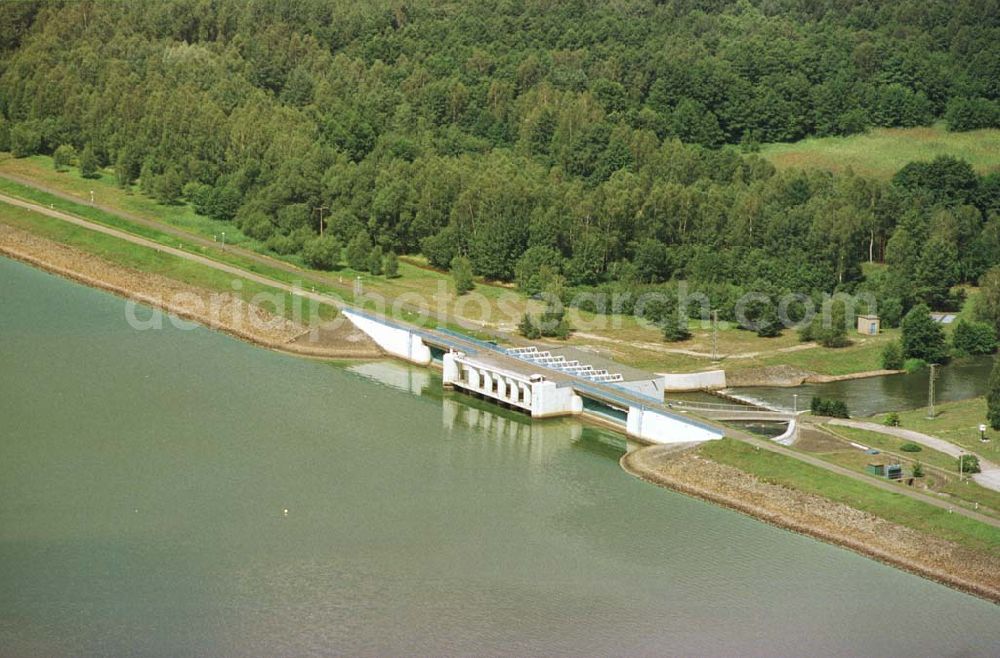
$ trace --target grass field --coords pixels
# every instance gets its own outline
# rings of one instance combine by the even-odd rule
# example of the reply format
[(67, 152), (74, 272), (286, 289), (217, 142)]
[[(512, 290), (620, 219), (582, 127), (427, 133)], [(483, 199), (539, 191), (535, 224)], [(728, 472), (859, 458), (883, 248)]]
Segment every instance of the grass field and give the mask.
[[(986, 434), (991, 440), (986, 443), (980, 441), (979, 425), (986, 422), (986, 402), (984, 396), (965, 400), (939, 404), (935, 406), (936, 416), (932, 419), (927, 418), (927, 407), (901, 412), (899, 416), (902, 427), (935, 436), (977, 453), (993, 461), (1000, 461), (1000, 433), (989, 429)], [(876, 422), (883, 422), (885, 415), (881, 414), (872, 418)]]
[(981, 174), (1000, 170), (1000, 130), (992, 129), (958, 133), (948, 132), (941, 123), (931, 127), (874, 129), (865, 134), (842, 137), (812, 138), (793, 143), (766, 144), (761, 149), (761, 155), (781, 169), (807, 168), (843, 172), (849, 167), (859, 174), (885, 179), (889, 178), (910, 161), (930, 160), (939, 155), (950, 155), (966, 160)]
[(971, 547), (995, 552), (1000, 550), (1000, 530), (983, 523), (938, 508), (900, 494), (891, 493), (780, 454), (756, 449), (751, 445), (730, 439), (706, 442), (698, 451), (713, 460), (755, 475), (763, 480), (827, 498), (876, 515), (899, 524)]
[[(923, 464), (926, 475), (924, 481), (933, 491), (948, 494), (965, 503), (964, 507), (971, 508), (977, 503), (990, 509), (980, 507), (980, 511), (994, 515), (1000, 514), (1000, 493), (981, 486), (967, 478), (959, 481), (957, 475), (955, 458), (925, 446), (915, 453), (901, 451), (899, 447), (907, 441), (892, 436), (866, 430), (837, 426), (826, 426), (827, 431), (844, 438), (881, 451), (885, 454), (896, 457), (904, 466), (905, 473), (909, 475), (914, 462), (918, 461)], [(821, 458), (864, 473), (866, 464), (873, 458), (856, 448), (845, 447), (845, 450), (816, 454)]]

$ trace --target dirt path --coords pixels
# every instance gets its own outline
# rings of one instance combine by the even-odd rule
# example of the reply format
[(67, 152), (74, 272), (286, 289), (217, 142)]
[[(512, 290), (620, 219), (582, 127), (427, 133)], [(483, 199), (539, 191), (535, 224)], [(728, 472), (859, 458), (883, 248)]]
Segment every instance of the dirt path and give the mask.
[[(796, 352), (811, 349), (818, 347), (818, 343), (803, 343), (801, 344), (771, 350), (724, 354), (720, 353), (717, 359), (749, 359), (783, 353)], [(675, 354), (710, 359), (714, 358), (711, 353), (679, 348), (669, 348), (656, 343), (632, 341), (630, 344), (652, 351), (668, 354)], [(622, 342), (616, 338), (577, 331), (572, 334), (575, 337), (604, 342), (615, 343)]]
[[(118, 208), (97, 203), (91, 204), (85, 199), (19, 175), (0, 171), (0, 177), (47, 193), (60, 198), (92, 207), (125, 219), (137, 225), (152, 229), (197, 245), (213, 252), (225, 252), (235, 254), (248, 261), (293, 274), (302, 281), (346, 292), (353, 292), (353, 283), (342, 283), (337, 277), (303, 269), (285, 261), (273, 258), (239, 246), (223, 246), (215, 241), (164, 222)], [(75, 223), (99, 230), (102, 224), (82, 220), (73, 215), (33, 202), (22, 200), (0, 193), (0, 201), (41, 212), (60, 219), (72, 218)], [(451, 322), (475, 332), (483, 328), (481, 324), (448, 314), (437, 319), (442, 322)], [(427, 311), (404, 303), (400, 308), (413, 310), (420, 315)], [(116, 231), (113, 235), (138, 237), (125, 231), (110, 229)], [(147, 240), (141, 244), (163, 246)]]
[(845, 419), (829, 419), (830, 424), (865, 430), (880, 433), (924, 445), (956, 458), (963, 454), (975, 454), (980, 463), (981, 473), (973, 474), (973, 480), (982, 486), (995, 491), (1000, 491), (1000, 466), (969, 450), (963, 448), (940, 438), (900, 427), (891, 427), (870, 422)]
[(628, 452), (621, 460), (622, 467), (628, 472), (646, 481), (734, 509), (769, 523), (848, 548), (862, 554), (991, 600), (1000, 603), (1000, 557), (989, 552), (970, 549), (942, 539), (938, 539), (840, 503), (814, 495), (767, 482), (733, 467), (715, 462), (689, 451), (664, 450), (661, 445)]

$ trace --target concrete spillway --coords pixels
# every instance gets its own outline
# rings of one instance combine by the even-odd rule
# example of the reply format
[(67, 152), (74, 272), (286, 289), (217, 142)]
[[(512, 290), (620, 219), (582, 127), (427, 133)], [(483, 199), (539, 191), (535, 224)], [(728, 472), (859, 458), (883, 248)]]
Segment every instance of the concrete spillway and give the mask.
[(661, 403), (622, 384), (620, 378), (608, 378), (576, 363), (557, 369), (546, 368), (544, 364), (522, 358), (522, 353), (510, 354), (506, 350), (448, 332), (441, 332), (409, 326), (352, 309), (343, 309), (344, 315), (390, 354), (419, 365), (430, 365), (436, 352), (440, 356), (444, 386), (468, 393), (523, 412), (534, 418), (543, 418), (587, 414), (616, 425), (630, 437), (652, 443), (686, 443), (720, 439), (725, 434), (721, 428), (668, 411)]

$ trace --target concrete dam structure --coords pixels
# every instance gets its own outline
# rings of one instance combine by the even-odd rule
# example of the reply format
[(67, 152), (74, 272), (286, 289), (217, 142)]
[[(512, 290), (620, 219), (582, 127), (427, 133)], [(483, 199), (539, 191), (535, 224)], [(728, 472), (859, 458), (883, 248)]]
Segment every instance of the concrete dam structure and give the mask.
[(650, 443), (687, 443), (721, 439), (725, 430), (711, 424), (667, 410), (662, 400), (663, 384), (658, 377), (626, 377), (621, 373), (530, 347), (505, 348), (443, 329), (434, 330), (410, 326), (385, 318), (379, 318), (357, 309), (342, 309), (343, 314), (389, 354), (418, 365), (441, 365), (444, 386), (494, 402), (538, 419), (584, 414), (619, 428), (629, 437)]

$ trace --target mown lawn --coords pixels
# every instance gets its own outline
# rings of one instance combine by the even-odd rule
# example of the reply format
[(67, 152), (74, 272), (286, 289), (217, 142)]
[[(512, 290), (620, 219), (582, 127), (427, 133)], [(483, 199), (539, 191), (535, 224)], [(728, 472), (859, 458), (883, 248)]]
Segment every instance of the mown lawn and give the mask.
[(820, 169), (842, 172), (850, 168), (859, 174), (888, 179), (909, 162), (920, 160), (930, 160), (940, 155), (949, 155), (966, 160), (980, 173), (986, 173), (1000, 169), (1000, 130), (990, 129), (958, 133), (948, 132), (941, 123), (930, 127), (873, 129), (867, 133), (845, 137), (810, 138), (793, 143), (766, 144), (761, 148), (761, 155), (780, 169)]
[[(922, 445), (920, 452), (903, 452), (899, 447), (908, 441), (888, 435), (866, 430), (837, 426), (824, 426), (829, 431), (847, 439), (897, 457), (904, 466), (904, 472), (909, 476), (914, 462), (921, 462), (934, 490), (949, 494), (972, 505), (978, 503), (1000, 514), (1000, 493), (981, 486), (968, 478), (958, 481), (956, 458)], [(860, 450), (847, 448), (842, 452), (816, 454), (822, 458), (863, 473), (871, 457)]]
[[(994, 461), (1000, 461), (1000, 433), (987, 428), (986, 436), (991, 439), (987, 444), (980, 441), (979, 424), (986, 424), (986, 401), (983, 396), (964, 400), (937, 404), (935, 408), (936, 414), (933, 419), (927, 418), (927, 407), (900, 412), (899, 416), (902, 427), (938, 437), (974, 452)], [(886, 414), (880, 414), (870, 419), (876, 422), (882, 422)]]
[(824, 497), (879, 516), (893, 522), (974, 548), (994, 552), (1000, 551), (1000, 529), (930, 505), (901, 494), (891, 493), (852, 479), (771, 451), (759, 450), (748, 444), (731, 439), (706, 442), (699, 450), (702, 455), (720, 463), (727, 464), (754, 475), (766, 481)]

